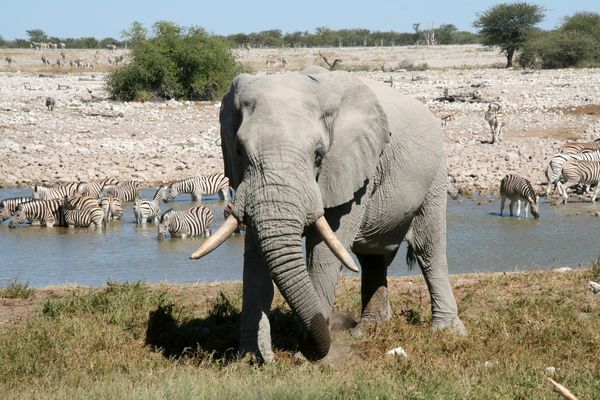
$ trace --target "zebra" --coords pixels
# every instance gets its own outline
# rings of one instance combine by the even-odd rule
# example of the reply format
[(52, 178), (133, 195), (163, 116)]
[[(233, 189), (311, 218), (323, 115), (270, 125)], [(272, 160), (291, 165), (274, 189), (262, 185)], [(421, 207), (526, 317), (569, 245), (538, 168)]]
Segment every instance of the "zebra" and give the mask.
[(558, 182), (557, 186), (561, 195), (563, 196), (564, 204), (567, 204), (568, 194), (566, 189), (576, 184), (591, 185), (597, 185), (592, 196), (592, 203), (594, 203), (597, 196), (600, 191), (600, 185), (598, 185), (600, 181), (600, 161), (576, 160), (569, 160), (563, 165), (562, 172), (562, 178), (565, 183)]
[(53, 111), (54, 108), (56, 103), (54, 99), (51, 97), (46, 97), (45, 104), (49, 111)]
[(500, 110), (501, 108), (500, 104), (496, 103), (492, 103), (488, 105), (488, 109), (484, 116), (490, 127), (492, 135), (491, 143), (500, 142), (500, 140), (504, 126), (505, 126), (504, 115)]
[(163, 201), (167, 202), (171, 201), (180, 194), (188, 193), (192, 195), (192, 201), (201, 201), (202, 195), (210, 195), (219, 192), (219, 196), (221, 200), (230, 201), (230, 196), (229, 179), (222, 173), (210, 174), (212, 175), (191, 177), (178, 181), (172, 182), (168, 188), (169, 190), (167, 195)]
[(168, 231), (172, 237), (180, 237), (182, 238), (194, 236), (201, 236), (206, 237), (210, 236), (212, 224), (214, 219), (213, 214), (210, 209), (204, 206), (195, 206), (183, 211), (171, 209), (167, 211), (161, 216), (160, 223), (158, 227), (158, 239), (164, 239)]
[(115, 185), (119, 183), (119, 181), (115, 179), (111, 178), (106, 178), (90, 182), (80, 182), (77, 187), (77, 192), (79, 195), (99, 198), (102, 191), (106, 185)]
[[(224, 208), (223, 211), (223, 216), (225, 220), (232, 214), (232, 210), (233, 204), (234, 203), (228, 202)], [(240, 233), (241, 230), (246, 231), (246, 225), (242, 223), (239, 223), (237, 228), (234, 231), (234, 233)]]
[(539, 219), (539, 197), (535, 192), (530, 182), (526, 179), (517, 175), (509, 174), (502, 179), (500, 184), (501, 206), (500, 214), (502, 217), (506, 199), (506, 198), (510, 199), (509, 209), (511, 217), (513, 214), (513, 203), (517, 200), (517, 217), (520, 217), (521, 209), (521, 201), (526, 202), (525, 207), (525, 218), (528, 218), (528, 209), (531, 208), (531, 213), (535, 219)]
[(136, 200), (134, 208), (134, 212), (136, 219), (136, 224), (144, 224), (151, 221), (157, 223), (159, 219), (160, 213), (160, 204), (166, 192), (167, 188), (166, 185), (158, 188), (152, 200)]
[(562, 169), (565, 162), (573, 160), (590, 161), (600, 161), (600, 151), (589, 152), (576, 154), (567, 154), (559, 153), (552, 157), (545, 171), (546, 178), (548, 179), (548, 184), (546, 190), (546, 195), (548, 195), (552, 192), (553, 186), (557, 184), (561, 176)]
[(566, 143), (560, 148), (560, 153), (565, 154), (575, 154), (579, 153), (592, 151), (596, 151), (600, 150), (600, 139), (597, 139), (591, 142), (578, 143), (574, 142)]
[(15, 58), (10, 56), (6, 56), (5, 59), (9, 66), (10, 67), (12, 63), (16, 63), (16, 62)]
[(32, 197), (17, 197), (4, 199), (0, 202), (0, 222), (3, 222), (9, 219), (14, 213), (16, 209), (19, 204), (34, 200)]
[(116, 197), (101, 197), (99, 204), (103, 210), (105, 217), (105, 221), (117, 220), (121, 218), (123, 214), (123, 205), (121, 201)]
[(62, 198), (66, 196), (76, 194), (77, 187), (79, 183), (77, 182), (69, 182), (60, 186), (50, 187), (40, 185), (35, 185), (33, 189), (33, 198), (41, 200), (48, 200)]
[(9, 227), (13, 228), (25, 222), (25, 220), (29, 220), (32, 225), (39, 225), (43, 224), (48, 227), (59, 226), (64, 226), (64, 217), (62, 207), (63, 199), (52, 199), (50, 200), (33, 200), (19, 204), (10, 220)]
[(139, 181), (132, 180), (123, 182), (113, 185), (106, 185), (103, 190), (101, 196), (103, 197), (105, 196), (116, 197), (123, 202), (134, 201), (139, 198), (139, 194), (141, 186)]
[(63, 210), (65, 223), (69, 227), (75, 226), (80, 227), (87, 227), (93, 224), (96, 228), (105, 227), (104, 215), (104, 211), (99, 205), (97, 199), (85, 196), (66, 196), (63, 200)]

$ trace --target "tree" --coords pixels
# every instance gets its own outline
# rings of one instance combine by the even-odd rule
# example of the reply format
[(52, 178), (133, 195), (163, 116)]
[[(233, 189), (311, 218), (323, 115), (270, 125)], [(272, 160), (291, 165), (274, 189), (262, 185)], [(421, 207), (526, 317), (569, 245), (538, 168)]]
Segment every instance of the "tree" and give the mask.
[(31, 30), (26, 30), (26, 32), (28, 36), (30, 41), (35, 42), (42, 42), (46, 40), (47, 40), (47, 36), (45, 32), (43, 30), (39, 29), (33, 29)]
[(493, 46), (499, 46), (502, 52), (506, 54), (507, 60), (507, 68), (512, 67), (513, 56), (526, 42), (529, 35), (536, 25), (543, 20), (545, 10), (540, 6), (523, 2), (516, 3), (499, 4), (478, 15), (479, 18), (474, 22), (474, 27), (478, 28), (484, 45)]

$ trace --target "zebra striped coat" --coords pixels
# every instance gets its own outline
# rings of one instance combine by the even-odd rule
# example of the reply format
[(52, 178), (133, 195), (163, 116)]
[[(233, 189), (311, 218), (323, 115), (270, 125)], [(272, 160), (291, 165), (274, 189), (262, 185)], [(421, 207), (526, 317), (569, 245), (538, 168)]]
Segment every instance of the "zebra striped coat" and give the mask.
[(589, 185), (597, 185), (592, 196), (592, 203), (594, 203), (597, 196), (600, 191), (600, 161), (570, 160), (563, 165), (562, 172), (562, 179), (564, 183), (559, 182), (557, 186), (564, 199), (564, 203), (567, 204), (568, 194), (566, 189), (576, 184)]
[(67, 226), (87, 227), (93, 224), (97, 228), (105, 226), (104, 217), (104, 212), (100, 206), (96, 198), (85, 196), (65, 196), (63, 206), (64, 219)]
[(77, 188), (79, 184), (78, 182), (70, 182), (65, 184), (53, 187), (49, 187), (41, 185), (34, 186), (33, 191), (33, 198), (37, 200), (47, 200), (63, 198), (63, 197), (76, 194)]
[(120, 219), (123, 214), (123, 205), (121, 201), (116, 197), (103, 197), (100, 201), (100, 206), (103, 210), (105, 217), (105, 221), (117, 220)]
[(167, 232), (171, 233), (171, 237), (180, 237), (182, 238), (194, 236), (201, 236), (208, 237), (211, 233), (211, 229), (214, 219), (213, 214), (210, 209), (204, 206), (196, 206), (184, 211), (180, 211), (171, 209), (165, 212), (161, 217), (160, 223), (158, 227), (158, 238), (162, 239), (166, 237)]
[(229, 179), (222, 173), (216, 173), (212, 175), (191, 177), (178, 181), (173, 182), (168, 186), (169, 192), (163, 201), (168, 202), (172, 200), (180, 194), (191, 194), (192, 198), (192, 201), (201, 201), (202, 195), (210, 195), (218, 192), (221, 200), (229, 201), (231, 196), (230, 197)]
[(591, 142), (579, 143), (573, 142), (564, 144), (561, 148), (560, 153), (567, 154), (575, 154), (580, 153), (586, 151), (595, 151), (600, 150), (600, 139), (597, 139)]
[(530, 182), (526, 179), (517, 175), (509, 174), (504, 177), (501, 181), (500, 187), (501, 205), (500, 215), (502, 216), (507, 197), (510, 201), (509, 207), (510, 215), (513, 216), (513, 205), (516, 200), (517, 204), (517, 217), (520, 217), (521, 209), (521, 201), (525, 201), (525, 218), (528, 218), (528, 209), (531, 208), (531, 212), (534, 218), (539, 218), (539, 197), (535, 192)]
[(501, 137), (502, 132), (505, 125), (504, 116), (503, 112), (500, 111), (501, 107), (498, 103), (490, 103), (487, 111), (484, 115), (485, 120), (488, 122), (492, 134), (492, 138), (491, 143), (499, 142)]
[(139, 198), (139, 194), (141, 186), (139, 181), (125, 181), (115, 185), (106, 185), (102, 192), (101, 197), (115, 197), (119, 198), (123, 202), (134, 201)]
[(25, 220), (29, 220), (32, 225), (37, 225), (42, 224), (48, 227), (59, 226), (64, 226), (64, 217), (62, 207), (63, 199), (54, 199), (50, 200), (33, 200), (29, 202), (22, 203), (18, 205), (10, 221), (10, 227), (15, 227), (25, 222)]
[(0, 222), (6, 221), (8, 219), (13, 215), (18, 205), (22, 203), (34, 200), (32, 197), (17, 197), (15, 198), (8, 198), (0, 201)]
[(567, 154), (559, 153), (552, 157), (545, 171), (546, 178), (548, 179), (548, 183), (546, 191), (546, 195), (549, 195), (553, 190), (553, 185), (556, 185), (561, 177), (562, 169), (565, 162), (573, 160), (592, 161), (600, 161), (600, 151), (595, 151), (591, 152), (574, 154)]
[(159, 219), (160, 213), (160, 204), (166, 193), (167, 186), (158, 188), (152, 200), (140, 200), (136, 201), (134, 208), (134, 212), (136, 219), (137, 224), (145, 224), (148, 222), (152, 222), (157, 223)]
[(77, 187), (77, 194), (84, 196), (99, 198), (102, 191), (106, 185), (115, 185), (119, 183), (118, 180), (111, 178), (105, 178), (105, 179), (88, 182), (80, 182)]

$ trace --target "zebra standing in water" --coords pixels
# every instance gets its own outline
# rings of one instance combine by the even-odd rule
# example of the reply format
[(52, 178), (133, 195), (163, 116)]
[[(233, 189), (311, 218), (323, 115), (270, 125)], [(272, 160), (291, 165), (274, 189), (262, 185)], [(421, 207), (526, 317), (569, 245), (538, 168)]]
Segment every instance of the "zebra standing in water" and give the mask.
[(67, 196), (76, 194), (77, 188), (79, 184), (78, 182), (68, 182), (68, 183), (61, 185), (53, 187), (49, 187), (41, 185), (35, 185), (33, 189), (33, 198), (37, 200), (42, 200), (61, 199)]
[(123, 214), (123, 205), (120, 199), (116, 197), (102, 197), (99, 202), (100, 207), (102, 208), (105, 216), (106, 221), (116, 220), (120, 219)]
[(192, 198), (192, 201), (201, 201), (202, 195), (210, 195), (219, 192), (219, 196), (221, 200), (230, 201), (230, 194), (229, 179), (222, 173), (216, 173), (205, 176), (199, 176), (187, 178), (179, 181), (172, 182), (168, 187), (169, 191), (164, 201), (167, 202), (171, 201), (180, 194), (191, 194)]
[(182, 238), (194, 236), (201, 236), (206, 237), (210, 236), (212, 224), (214, 219), (213, 214), (210, 209), (204, 206), (196, 206), (184, 211), (180, 211), (172, 209), (168, 210), (161, 216), (160, 223), (158, 227), (158, 239), (164, 239), (168, 231), (172, 237), (180, 237)]
[(165, 195), (167, 189), (166, 185), (158, 188), (152, 200), (136, 200), (134, 208), (134, 212), (136, 219), (136, 224), (145, 224), (148, 222), (152, 222), (157, 223), (159, 219), (160, 211), (160, 204)]
[(105, 227), (104, 212), (98, 203), (98, 200), (91, 197), (81, 196), (65, 196), (63, 204), (63, 210), (65, 223), (69, 227), (87, 227), (93, 224), (96, 228)]
[(28, 202), (34, 200), (32, 197), (17, 197), (15, 198), (11, 198), (3, 199), (0, 203), (0, 222), (3, 222), (10, 218), (14, 213), (18, 205), (22, 203)]
[(517, 217), (520, 217), (521, 209), (521, 201), (526, 202), (525, 207), (525, 218), (528, 218), (528, 209), (531, 208), (531, 212), (534, 218), (539, 218), (539, 197), (535, 192), (530, 182), (526, 179), (517, 175), (511, 174), (507, 174), (501, 181), (500, 187), (501, 205), (500, 214), (502, 217), (506, 199), (507, 197), (510, 201), (509, 207), (510, 215), (513, 216), (513, 203), (517, 200)]
[(54, 199), (50, 200), (34, 200), (22, 203), (18, 205), (13, 216), (11, 217), (9, 226), (13, 228), (25, 222), (25, 220), (29, 220), (32, 225), (38, 225), (43, 224), (48, 227), (59, 226), (64, 226), (64, 217), (62, 207), (63, 199)]
[(134, 201), (139, 198), (139, 194), (141, 187), (139, 181), (125, 181), (115, 185), (106, 185), (102, 192), (101, 197), (109, 196), (110, 197), (115, 197), (119, 198), (123, 202)]
[(592, 203), (594, 203), (597, 196), (600, 191), (600, 161), (570, 160), (563, 165), (562, 172), (562, 179), (566, 182), (564, 183), (558, 182), (557, 186), (564, 200), (564, 204), (567, 204), (568, 194), (566, 189), (576, 184), (591, 185), (597, 185), (592, 196)]
[(99, 198), (102, 191), (106, 185), (115, 185), (119, 183), (118, 180), (111, 178), (107, 178), (103, 179), (89, 182), (80, 182), (77, 187), (77, 193), (82, 196), (87, 196), (92, 197)]
[(504, 126), (505, 126), (504, 115), (500, 110), (501, 108), (500, 104), (496, 103), (492, 103), (488, 105), (488, 109), (484, 116), (490, 127), (492, 135), (491, 143), (500, 142), (500, 140)]
[(600, 150), (600, 139), (597, 139), (591, 142), (577, 143), (573, 142), (564, 144), (561, 148), (560, 153), (565, 154), (575, 154), (584, 152), (588, 151), (596, 151)]
[(546, 195), (550, 194), (553, 188), (553, 185), (557, 185), (561, 176), (562, 169), (565, 162), (573, 160), (592, 161), (600, 161), (600, 151), (592, 151), (592, 152), (573, 154), (567, 154), (559, 153), (552, 157), (545, 171), (546, 178), (548, 179), (548, 184), (546, 190)]

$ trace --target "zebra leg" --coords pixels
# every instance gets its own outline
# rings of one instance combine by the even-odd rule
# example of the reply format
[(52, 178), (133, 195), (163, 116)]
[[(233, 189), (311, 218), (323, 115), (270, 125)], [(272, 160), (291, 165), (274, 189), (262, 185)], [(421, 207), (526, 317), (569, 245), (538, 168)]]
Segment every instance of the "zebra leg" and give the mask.
[(527, 219), (528, 218), (528, 214), (530, 205), (529, 202), (525, 202), (525, 206), (524, 209), (525, 217), (523, 218)]
[(211, 235), (211, 229), (207, 229), (203, 231), (203, 237), (210, 237)]
[(514, 201), (511, 198), (509, 205), (510, 216), (512, 217), (514, 215), (513, 210)]
[(505, 196), (501, 196), (501, 205), (500, 216), (504, 215), (503, 214), (503, 210), (505, 206), (506, 198)]
[(558, 183), (562, 186), (560, 186), (563, 192), (563, 203), (566, 204), (567, 204), (568, 198), (568, 193), (567, 189), (572, 186), (576, 184), (576, 182), (567, 181), (566, 183), (562, 184)]
[(252, 229), (246, 231), (243, 276), (243, 299), (241, 317), (239, 354), (243, 356), (248, 353), (254, 354), (260, 359), (268, 362), (274, 360), (274, 355), (272, 351), (269, 315), (274, 293), (274, 286), (269, 273), (263, 261), (256, 244), (255, 235)]
[(519, 198), (517, 201), (517, 218), (520, 218), (521, 210), (521, 201)]
[(228, 187), (226, 188), (224, 188), (219, 191), (219, 196), (220, 200), (226, 201), (230, 201), (230, 191)]
[(592, 198), (592, 203), (596, 204), (595, 203), (595, 201), (597, 196), (600, 191), (600, 185), (597, 185), (593, 193)]

